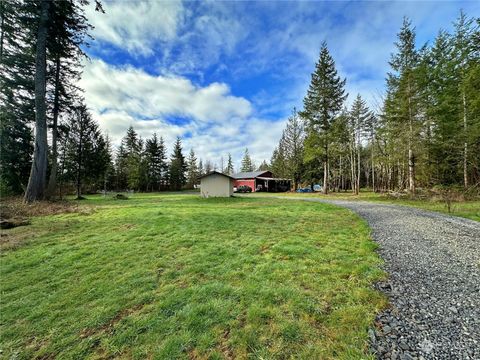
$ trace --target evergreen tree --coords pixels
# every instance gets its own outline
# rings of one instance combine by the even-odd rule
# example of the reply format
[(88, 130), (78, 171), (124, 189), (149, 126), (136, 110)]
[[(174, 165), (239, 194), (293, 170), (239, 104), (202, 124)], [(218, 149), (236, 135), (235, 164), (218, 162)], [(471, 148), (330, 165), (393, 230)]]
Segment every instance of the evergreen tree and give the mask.
[[(87, 108), (84, 104), (79, 104), (69, 117), (67, 125), (68, 127), (68, 137), (66, 151), (66, 166), (67, 176), (75, 180), (76, 192), (77, 199), (81, 199), (82, 189), (85, 178), (91, 179), (95, 176), (103, 175), (108, 165), (108, 157), (104, 140), (99, 130), (96, 122), (94, 122)], [(101, 146), (101, 150), (97, 147)]]
[(269, 166), (267, 162), (265, 161), (267, 160), (263, 160), (263, 161), (257, 169), (257, 171), (268, 171), (270, 167)]
[(122, 139), (122, 157), (118, 163), (122, 167), (121, 171), (125, 173), (126, 185), (129, 189), (139, 190), (142, 184), (142, 172), (143, 168), (142, 159), (142, 141), (131, 125), (127, 130), (126, 136)]
[(165, 157), (164, 150), (162, 147), (161, 141), (158, 140), (156, 133), (155, 132), (151, 138), (146, 140), (145, 145), (145, 149), (144, 154), (147, 171), (146, 172), (146, 187), (147, 191), (152, 191), (159, 190), (162, 179), (164, 175), (165, 169)]
[(199, 177), (200, 177), (204, 175), (205, 173), (203, 165), (203, 162), (201, 158), (199, 161), (198, 171), (199, 175)]
[(232, 158), (230, 153), (228, 153), (227, 165), (225, 169), (224, 168), (224, 173), (228, 175), (233, 175), (234, 171), (234, 167)]
[(212, 170), (213, 172), (213, 166), (210, 160), (207, 160), (205, 164), (205, 169), (204, 174), (207, 174), (211, 172)]
[(192, 189), (194, 188), (198, 181), (199, 174), (199, 170), (196, 157), (193, 149), (191, 149), (187, 161), (187, 186)]
[(408, 159), (408, 188), (411, 193), (415, 193), (416, 185), (415, 181), (417, 177), (415, 173), (417, 156), (415, 151), (418, 147), (417, 138), (422, 125), (419, 119), (419, 93), (416, 69), (419, 63), (419, 56), (415, 46), (415, 28), (412, 27), (410, 19), (404, 18), (403, 24), (398, 36), (398, 40), (395, 44), (397, 49), (397, 53), (393, 54), (389, 63), (394, 72), (388, 74), (387, 84), (388, 88), (387, 101), (386, 105), (387, 107), (386, 115), (393, 124), (400, 139), (404, 139), (407, 145)]
[(75, 85), (80, 78), (82, 61), (86, 56), (81, 47), (86, 45), (86, 39), (91, 26), (85, 17), (84, 7), (76, 5), (74, 1), (59, 1), (51, 3), (50, 18), (47, 43), (47, 81), (52, 85), (46, 88), (52, 93), (47, 96), (51, 101), (48, 106), (51, 113), (52, 125), (52, 138), (51, 167), (47, 193), (47, 197), (52, 195), (56, 188), (58, 148), (57, 147), (59, 114), (73, 106), (73, 101), (80, 89)]
[(361, 166), (361, 159), (362, 141), (365, 135), (367, 127), (367, 123), (372, 116), (373, 116), (366, 104), (359, 94), (358, 94), (352, 105), (349, 116), (350, 150), (351, 160), (352, 186), (354, 193), (358, 195), (360, 186)]
[(282, 136), (278, 146), (274, 149), (270, 163), (270, 169), (274, 175), (274, 176), (282, 178), (286, 178), (288, 175), (288, 169), (287, 158), (285, 149), (285, 145), (284, 136)]
[(0, 192), (3, 196), (9, 193), (16, 194), (25, 191), (31, 167), (31, 154), (33, 150), (33, 139), (30, 124), (35, 120), (34, 99), (34, 83), (35, 61), (34, 43), (35, 35), (34, 27), (31, 18), (31, 12), (27, 12), (23, 2), (16, 0), (0, 1), (1, 30), (0, 39), (0, 63), (1, 67), (0, 76)]
[(304, 141), (304, 129), (302, 123), (299, 118), (296, 109), (294, 109), (292, 114), (289, 118), (281, 140), (285, 152), (286, 168), (286, 177), (293, 179), (294, 185), (294, 189), (296, 190), (301, 179), (303, 171)]
[(328, 50), (326, 43), (324, 42), (321, 47), (319, 60), (316, 64), (315, 70), (312, 74), (310, 86), (304, 99), (304, 110), (299, 114), (305, 119), (308, 139), (305, 144), (305, 158), (308, 162), (316, 158), (321, 158), (323, 163), (323, 190), (325, 194), (328, 193), (329, 185), (329, 147), (332, 141), (330, 132), (333, 121), (343, 106), (343, 103), (347, 96), (344, 89), (346, 80), (339, 77), (335, 67), (335, 63)]
[(47, 133), (46, 110), (46, 56), (47, 34), (49, 22), (49, 15), (50, 1), (46, 0), (40, 0), (40, 14), (38, 20), (36, 44), (35, 77), (35, 137), (33, 158), (30, 175), (24, 199), (29, 203), (33, 201), (43, 199), (45, 194), (47, 169)]
[(186, 164), (184, 156), (182, 150), (181, 140), (178, 136), (174, 145), (174, 149), (171, 158), (169, 170), (169, 174), (170, 188), (177, 191), (182, 189), (186, 182), (185, 171), (186, 173)]
[(250, 172), (254, 171), (254, 165), (248, 151), (248, 148), (246, 148), (244, 154), (244, 156), (241, 163), (241, 172)]

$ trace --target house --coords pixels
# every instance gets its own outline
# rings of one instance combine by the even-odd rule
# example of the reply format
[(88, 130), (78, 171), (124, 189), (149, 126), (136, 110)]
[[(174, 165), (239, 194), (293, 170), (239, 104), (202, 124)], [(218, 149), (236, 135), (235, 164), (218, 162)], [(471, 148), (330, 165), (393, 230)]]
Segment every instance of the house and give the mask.
[(279, 178), (274, 178), (272, 173), (269, 171), (255, 171), (253, 172), (242, 172), (232, 175), (235, 180), (233, 185), (237, 188), (243, 185), (249, 186), (253, 191), (278, 192), (282, 192), (289, 191), (291, 187), (291, 180), (287, 179)]
[(212, 171), (200, 177), (200, 184), (201, 196), (206, 198), (211, 197), (229, 197), (233, 195), (234, 178), (230, 176), (216, 171)]

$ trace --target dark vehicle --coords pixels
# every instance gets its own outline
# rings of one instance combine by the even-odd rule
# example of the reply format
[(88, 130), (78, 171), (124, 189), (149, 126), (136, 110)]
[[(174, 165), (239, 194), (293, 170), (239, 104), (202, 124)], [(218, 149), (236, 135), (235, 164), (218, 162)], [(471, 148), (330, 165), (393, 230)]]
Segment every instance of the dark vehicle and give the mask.
[(250, 193), (252, 192), (252, 188), (249, 186), (246, 185), (243, 185), (239, 186), (236, 190), (236, 192), (241, 193)]
[(311, 193), (312, 191), (312, 189), (308, 187), (304, 187), (306, 188), (300, 188), (295, 191), (298, 193)]

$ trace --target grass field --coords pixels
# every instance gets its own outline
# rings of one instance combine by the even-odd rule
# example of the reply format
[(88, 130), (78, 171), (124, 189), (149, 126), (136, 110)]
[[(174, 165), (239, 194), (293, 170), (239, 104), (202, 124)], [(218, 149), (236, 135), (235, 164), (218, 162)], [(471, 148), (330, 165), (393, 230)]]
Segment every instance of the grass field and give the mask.
[[(328, 199), (349, 200), (355, 200), (377, 202), (415, 207), (437, 212), (448, 213), (448, 209), (446, 203), (440, 200), (430, 199), (425, 199), (421, 200), (415, 199), (406, 199), (402, 198), (396, 199), (380, 193), (375, 193), (371, 191), (363, 191), (358, 195), (356, 195), (351, 192), (345, 192), (337, 193), (333, 192), (326, 195), (319, 193), (261, 193), (261, 195), (274, 196), (313, 197)], [(480, 221), (480, 200), (474, 201), (460, 201), (452, 202), (450, 215), (453, 215)]]
[(385, 300), (370, 284), (384, 276), (366, 223), (350, 212), (330, 205), (282, 200), (253, 198), (201, 199), (196, 195), (138, 194), (126, 201), (105, 199), (97, 195), (81, 202), (80, 212), (34, 217), (31, 225), (3, 231), (0, 274), (1, 308), (0, 357), (20, 359), (80, 359), (129, 358), (180, 359), (367, 359), (367, 328), (372, 325), (375, 313), (386, 305)]

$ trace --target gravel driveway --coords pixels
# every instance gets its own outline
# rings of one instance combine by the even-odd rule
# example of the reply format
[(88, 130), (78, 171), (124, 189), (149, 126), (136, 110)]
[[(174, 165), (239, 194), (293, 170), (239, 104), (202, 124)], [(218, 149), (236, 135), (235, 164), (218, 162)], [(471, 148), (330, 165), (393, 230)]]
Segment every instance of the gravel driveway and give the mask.
[[(390, 299), (391, 307), (377, 316), (376, 323), (377, 327), (369, 331), (372, 351), (381, 359), (480, 359), (480, 223), (474, 221), (408, 207), (364, 202), (338, 200), (326, 202), (349, 208), (365, 219), (372, 229), (373, 238), (379, 245), (379, 253), (385, 262), (384, 268), (389, 275), (388, 281), (377, 285)], [(324, 201), (320, 200), (302, 198), (309, 201)]]

